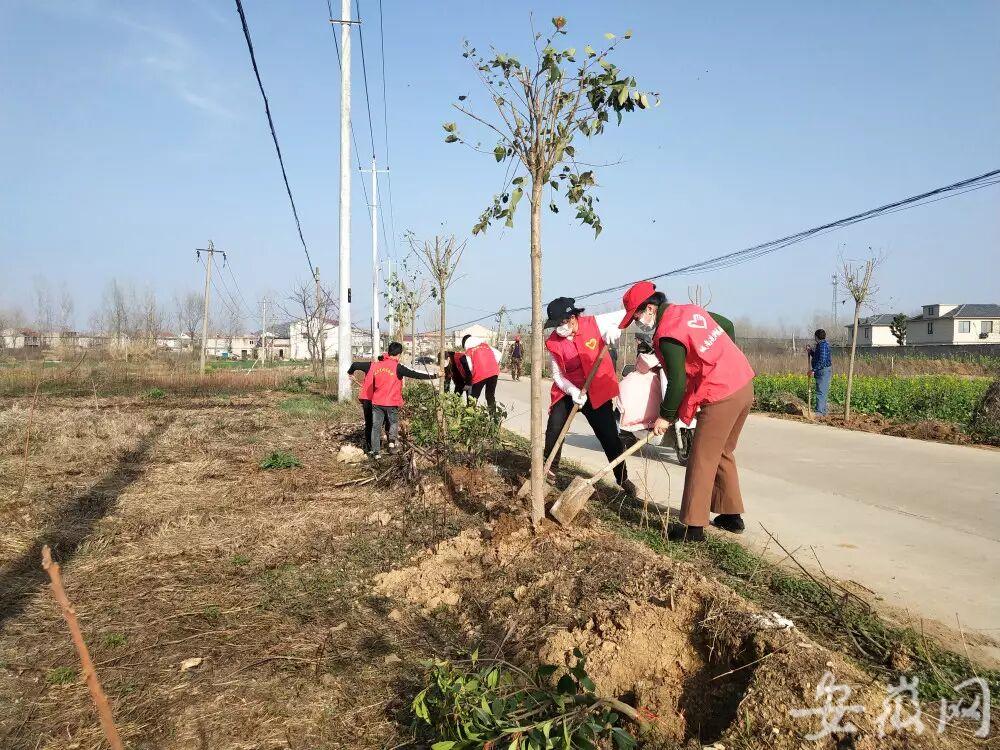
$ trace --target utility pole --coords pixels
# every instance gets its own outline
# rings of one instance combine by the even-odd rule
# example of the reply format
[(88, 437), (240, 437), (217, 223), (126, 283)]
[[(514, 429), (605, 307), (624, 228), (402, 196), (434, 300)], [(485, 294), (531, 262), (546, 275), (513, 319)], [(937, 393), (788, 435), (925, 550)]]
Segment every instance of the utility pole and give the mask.
[[(320, 372), (324, 381), (326, 380), (325, 359), (326, 355), (325, 348), (326, 340), (325, 336), (326, 316), (322, 296), (322, 289), (320, 279), (320, 270), (317, 265), (314, 270), (315, 294), (315, 312), (316, 324), (314, 329), (316, 338), (314, 346), (316, 355), (320, 364)], [(343, 325), (342, 318), (339, 325)], [(342, 328), (338, 332), (339, 335)]]
[(378, 289), (379, 285), (377, 247), (378, 243), (377, 220), (378, 195), (377, 180), (378, 172), (388, 172), (388, 170), (378, 170), (375, 156), (373, 153), (371, 169), (361, 171), (371, 171), (372, 177), (372, 194), (370, 207), (371, 212), (372, 252), (372, 313), (371, 322), (372, 354), (373, 360), (381, 351), (380, 328), (378, 296)]
[(351, 99), (351, 24), (356, 22), (350, 19), (350, 0), (341, 0), (341, 19), (330, 19), (331, 23), (339, 23), (341, 34), (341, 96), (340, 149), (340, 204), (339, 249), (339, 317), (338, 340), (338, 401), (345, 402), (352, 398), (351, 382), (348, 373), (352, 358), (350, 253), (351, 249), (350, 226), (351, 180), (351, 138), (350, 121)]
[(207, 254), (204, 293), (203, 324), (202, 329), (202, 339), (200, 357), (200, 373), (204, 376), (206, 369), (206, 353), (209, 319), (209, 306), (211, 275), (211, 269), (215, 253), (221, 253), (225, 261), (226, 255), (224, 252), (216, 250), (212, 241), (210, 240), (206, 249), (196, 249), (196, 258), (200, 260), (200, 254), (203, 252)]
[(264, 364), (267, 360), (267, 346), (266, 342), (267, 338), (266, 325), (266, 298), (263, 299), (261, 304), (262, 308), (261, 342), (261, 359)]

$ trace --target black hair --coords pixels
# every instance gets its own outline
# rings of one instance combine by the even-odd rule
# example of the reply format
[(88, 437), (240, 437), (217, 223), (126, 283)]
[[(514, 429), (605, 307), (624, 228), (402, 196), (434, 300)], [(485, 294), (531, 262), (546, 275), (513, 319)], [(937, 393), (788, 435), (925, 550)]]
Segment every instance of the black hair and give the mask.
[(666, 302), (666, 297), (665, 293), (657, 291), (644, 302), (640, 305), (639, 310), (645, 310), (646, 307), (651, 304), (656, 306), (657, 308)]
[(391, 356), (398, 356), (403, 353), (404, 346), (399, 342), (392, 341), (389, 345), (387, 349), (387, 353)]
[(825, 340), (827, 336), (826, 331), (821, 328), (816, 330), (814, 335), (817, 340)]
[(462, 339), (462, 347), (465, 348), (467, 340), (473, 336), (470, 334), (466, 334)]

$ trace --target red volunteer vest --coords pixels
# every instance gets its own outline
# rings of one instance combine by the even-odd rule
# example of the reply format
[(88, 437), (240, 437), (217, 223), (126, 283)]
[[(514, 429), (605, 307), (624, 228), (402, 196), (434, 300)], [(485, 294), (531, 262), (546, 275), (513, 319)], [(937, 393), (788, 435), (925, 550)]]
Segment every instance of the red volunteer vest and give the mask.
[(472, 362), (472, 384), (476, 384), (493, 376), (499, 375), (499, 364), (489, 344), (484, 342), (466, 351)]
[[(591, 316), (580, 316), (578, 319), (579, 329), (572, 339), (562, 337), (553, 331), (546, 341), (546, 347), (551, 354), (564, 377), (577, 387), (582, 388), (597, 356), (605, 346), (595, 318)], [(592, 408), (598, 408), (619, 394), (618, 382), (610, 356), (605, 355), (590, 386), (589, 397)], [(551, 391), (551, 403), (549, 408), (566, 395), (554, 382)]]
[(359, 400), (366, 400), (371, 401), (372, 397), (373, 387), (372, 371), (378, 362), (388, 357), (387, 353), (384, 352), (377, 357), (377, 360), (372, 362), (359, 390)]
[(372, 404), (385, 407), (396, 406), (402, 406), (404, 402), (402, 394), (402, 381), (398, 376), (398, 360), (387, 358), (382, 361), (373, 362), (366, 380), (371, 377), (372, 385)]
[(660, 351), (660, 339), (671, 338), (683, 344), (686, 350), (685, 368), (687, 379), (686, 391), (678, 410), (678, 419), (689, 423), (701, 404), (717, 402), (736, 392), (754, 378), (755, 374), (745, 355), (703, 308), (690, 304), (671, 304), (665, 310), (653, 336), (653, 349), (665, 368)]
[(456, 352), (452, 354), (452, 365), (453, 369), (463, 381), (468, 381), (469, 377), (464, 361), (464, 353), (460, 352)]

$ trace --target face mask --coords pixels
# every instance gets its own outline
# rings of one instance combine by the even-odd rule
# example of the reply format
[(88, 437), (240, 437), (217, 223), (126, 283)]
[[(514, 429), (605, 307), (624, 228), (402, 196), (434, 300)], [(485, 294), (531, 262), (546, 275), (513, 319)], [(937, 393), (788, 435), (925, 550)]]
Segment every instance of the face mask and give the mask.
[(564, 323), (556, 328), (555, 330), (558, 335), (565, 338), (570, 336), (573, 332), (568, 323)]

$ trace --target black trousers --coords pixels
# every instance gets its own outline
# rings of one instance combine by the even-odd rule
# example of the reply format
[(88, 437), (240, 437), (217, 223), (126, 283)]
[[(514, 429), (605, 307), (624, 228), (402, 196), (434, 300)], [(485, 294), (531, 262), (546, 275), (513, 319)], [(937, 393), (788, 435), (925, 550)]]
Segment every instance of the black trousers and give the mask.
[(498, 375), (494, 375), (476, 383), (471, 386), (470, 396), (474, 402), (478, 402), (479, 397), (485, 389), (486, 401), (491, 412), (495, 411), (496, 403), (495, 395), (498, 382)]
[(453, 372), (450, 377), (445, 379), (445, 392), (449, 392), (452, 382), (454, 385), (455, 393), (460, 394), (463, 392), (466, 384), (464, 378), (456, 372)]
[[(609, 462), (621, 455), (623, 447), (619, 434), (617, 420), (612, 401), (608, 401), (595, 410), (588, 401), (580, 411), (587, 420), (600, 443)], [(548, 458), (560, 433), (568, 418), (573, 405), (572, 399), (567, 395), (554, 404), (549, 413), (545, 439), (545, 457)], [(616, 480), (620, 485), (627, 477), (627, 469), (624, 461), (613, 470)], [(562, 446), (561, 446), (552, 465), (554, 469), (558, 468)]]

